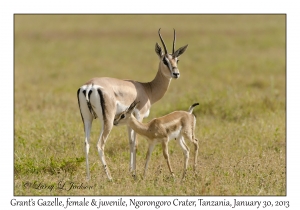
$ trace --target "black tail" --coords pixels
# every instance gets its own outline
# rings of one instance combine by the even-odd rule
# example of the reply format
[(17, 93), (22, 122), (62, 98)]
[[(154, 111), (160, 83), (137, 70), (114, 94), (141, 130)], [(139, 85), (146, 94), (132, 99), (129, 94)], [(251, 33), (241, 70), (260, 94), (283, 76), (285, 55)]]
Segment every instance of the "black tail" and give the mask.
[(97, 115), (94, 110), (90, 102), (90, 96), (92, 92), (91, 88), (88, 93), (88, 97), (87, 104), (88, 107), (90, 112), (94, 118), (95, 120), (97, 117)]
[(188, 111), (191, 115), (195, 106), (199, 105), (199, 103), (195, 103), (191, 106), (190, 107)]

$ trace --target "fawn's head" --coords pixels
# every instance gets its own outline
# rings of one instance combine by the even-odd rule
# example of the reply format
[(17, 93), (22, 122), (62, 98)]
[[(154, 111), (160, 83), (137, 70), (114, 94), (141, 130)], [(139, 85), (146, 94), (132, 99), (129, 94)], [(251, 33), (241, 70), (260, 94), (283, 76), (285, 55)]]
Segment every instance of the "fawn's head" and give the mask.
[(122, 112), (116, 115), (114, 119), (114, 123), (113, 123), (115, 126), (127, 124), (128, 121), (131, 116), (131, 115), (138, 104), (140, 102), (136, 102), (134, 101), (129, 107)]

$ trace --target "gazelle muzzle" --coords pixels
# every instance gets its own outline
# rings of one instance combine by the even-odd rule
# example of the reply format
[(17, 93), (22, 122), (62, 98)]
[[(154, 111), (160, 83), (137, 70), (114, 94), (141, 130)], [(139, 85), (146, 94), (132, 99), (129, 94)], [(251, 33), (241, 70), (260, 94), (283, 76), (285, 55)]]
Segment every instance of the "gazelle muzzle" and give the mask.
[(180, 73), (173, 73), (172, 76), (173, 78), (178, 79), (180, 77)]

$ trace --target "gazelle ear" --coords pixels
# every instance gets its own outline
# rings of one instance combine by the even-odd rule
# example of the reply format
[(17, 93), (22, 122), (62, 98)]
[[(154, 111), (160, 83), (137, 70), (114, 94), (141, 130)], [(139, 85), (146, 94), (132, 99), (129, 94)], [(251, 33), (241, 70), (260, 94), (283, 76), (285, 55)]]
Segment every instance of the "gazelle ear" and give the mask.
[(179, 48), (173, 55), (175, 57), (179, 57), (180, 55), (184, 53), (188, 46), (189, 45), (185, 45), (185, 46)]
[(128, 107), (127, 112), (130, 113), (135, 109), (139, 102), (140, 101), (136, 102), (135, 101)]
[(162, 50), (158, 43), (156, 43), (155, 47), (155, 51), (159, 57), (160, 59), (162, 56), (163, 55)]

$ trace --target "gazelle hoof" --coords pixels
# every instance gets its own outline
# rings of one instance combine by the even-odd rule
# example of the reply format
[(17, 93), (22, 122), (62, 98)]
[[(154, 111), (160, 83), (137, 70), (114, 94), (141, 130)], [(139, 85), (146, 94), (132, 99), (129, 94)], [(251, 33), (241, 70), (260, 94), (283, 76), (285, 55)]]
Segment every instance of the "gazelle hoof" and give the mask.
[(137, 180), (137, 178), (136, 174), (132, 174), (133, 179), (136, 180)]

